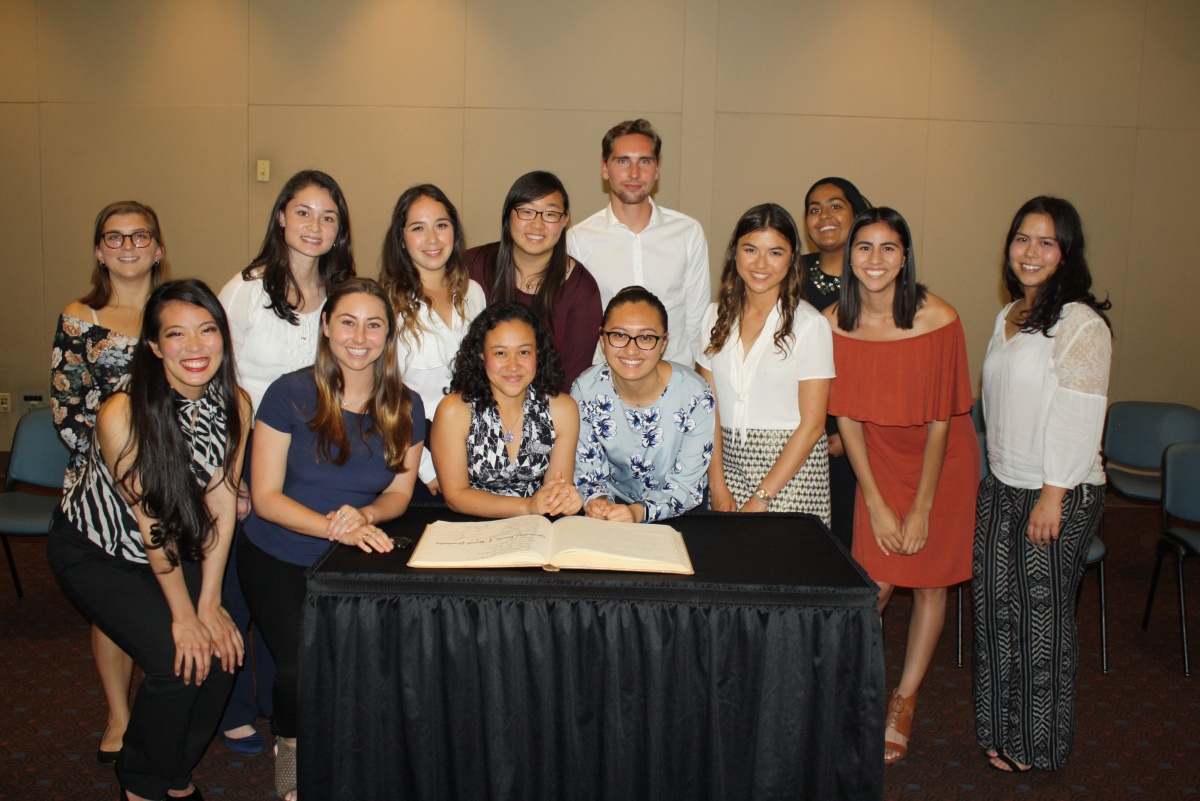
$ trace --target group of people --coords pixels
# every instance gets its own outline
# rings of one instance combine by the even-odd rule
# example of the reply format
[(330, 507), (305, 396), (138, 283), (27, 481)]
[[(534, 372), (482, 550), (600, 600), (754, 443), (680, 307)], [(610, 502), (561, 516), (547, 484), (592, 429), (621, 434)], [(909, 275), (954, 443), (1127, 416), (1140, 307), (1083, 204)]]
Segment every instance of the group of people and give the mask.
[[(1007, 237), (1004, 280), (1012, 301), (999, 315), (982, 373), (990, 474), (982, 485), (963, 329), (953, 308), (918, 283), (911, 231), (898, 211), (872, 205), (844, 178), (821, 179), (807, 193), (803, 220), (816, 252), (802, 257), (802, 231), (786, 208), (764, 203), (741, 215), (727, 244), (716, 302), (710, 302), (707, 244), (697, 221), (654, 204), (662, 141), (644, 119), (614, 126), (602, 140), (601, 174), (609, 185), (610, 204), (571, 228), (568, 191), (551, 172), (518, 177), (504, 201), (499, 241), (469, 249), (455, 205), (436, 185), (414, 185), (398, 198), (382, 248), (379, 281), (356, 276), (348, 204), (334, 179), (318, 170), (298, 173), (282, 187), (257, 257), (217, 294), (198, 280), (164, 280), (165, 245), (156, 212), (140, 202), (112, 203), (96, 217), (92, 291), (63, 310), (51, 357), (55, 422), (73, 454), (48, 550), (63, 589), (93, 621), (92, 644), (110, 713), (97, 758), (115, 763), (124, 799), (200, 798), (190, 774), (215, 730), (232, 750), (253, 755), (266, 747), (252, 723), (268, 717), (275, 737), (277, 791), (294, 801), (301, 615), (307, 569), (332, 541), (378, 553), (395, 547), (380, 525), (403, 514), (410, 503), (439, 503), (476, 516), (571, 515), (634, 522), (660, 521), (706, 504), (718, 512), (807, 512), (826, 522), (878, 585), (881, 614), (896, 586), (912, 588), (914, 599), (903, 672), (887, 707), (885, 762), (906, 756), (918, 691), (943, 628), (947, 588), (974, 577), (976, 714), (980, 747), (998, 770), (1057, 769), (1071, 754), (1076, 655), (1073, 598), (1104, 498), (1099, 452), (1111, 349), (1105, 303), (1092, 296), (1079, 214), (1065, 200), (1039, 196), (1018, 210)], [(146, 673), (131, 707), (128, 700), (134, 662)], [(240, 670), (253, 624), (253, 669)]]

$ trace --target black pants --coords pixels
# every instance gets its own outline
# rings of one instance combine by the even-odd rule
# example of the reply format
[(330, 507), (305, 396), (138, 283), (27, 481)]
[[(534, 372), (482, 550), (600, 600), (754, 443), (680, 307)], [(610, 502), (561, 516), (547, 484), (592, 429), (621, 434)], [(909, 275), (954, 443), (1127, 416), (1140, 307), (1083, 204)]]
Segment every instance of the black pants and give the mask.
[[(146, 674), (135, 697), (116, 770), (123, 787), (145, 798), (161, 798), (170, 790), (186, 790), (192, 772), (213, 737), (235, 676), (222, 671), (219, 660), (213, 659), (207, 679), (202, 684), (186, 683), (174, 671), (176, 649), (172, 634), (172, 615), (151, 567), (132, 563), (103, 552), (58, 513), (47, 548), (50, 565), (67, 595), (98, 627), (138, 663)], [(199, 598), (202, 565), (184, 560), (179, 567), (194, 603)]]
[(279, 560), (254, 545), (242, 530), (237, 537), (237, 558), (239, 575), (243, 591), (253, 617), (276, 662), (276, 670), (273, 688), (273, 704), (272, 731), (278, 736), (293, 738), (297, 736), (298, 671), (302, 615), (306, 592), (305, 567)]

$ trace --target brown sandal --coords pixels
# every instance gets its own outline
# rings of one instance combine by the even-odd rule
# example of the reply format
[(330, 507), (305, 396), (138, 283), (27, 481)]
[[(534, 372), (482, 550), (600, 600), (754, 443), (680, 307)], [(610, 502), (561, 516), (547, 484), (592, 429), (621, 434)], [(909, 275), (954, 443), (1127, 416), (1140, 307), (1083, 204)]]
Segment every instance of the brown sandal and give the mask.
[(297, 756), (296, 747), (288, 745), (282, 737), (276, 737), (275, 754), (275, 781), (277, 794), (280, 799), (284, 799), (289, 793), (296, 791), (296, 768)]
[[(885, 726), (885, 764), (890, 764), (905, 758), (908, 748), (908, 740), (911, 735), (913, 717), (915, 710), (917, 697), (915, 693), (907, 698), (900, 695), (898, 688), (893, 694), (889, 706)], [(905, 738), (906, 743), (902, 744), (886, 739), (886, 729), (892, 729), (897, 734)], [(888, 756), (887, 751), (893, 751), (895, 756)]]

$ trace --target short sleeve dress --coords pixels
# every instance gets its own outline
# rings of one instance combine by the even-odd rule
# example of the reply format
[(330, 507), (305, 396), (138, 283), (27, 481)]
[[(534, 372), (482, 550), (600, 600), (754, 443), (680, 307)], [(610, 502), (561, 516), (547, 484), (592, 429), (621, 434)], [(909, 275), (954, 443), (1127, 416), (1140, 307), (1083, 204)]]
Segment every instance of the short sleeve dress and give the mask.
[(928, 541), (922, 551), (912, 555), (885, 555), (876, 543), (860, 486), (856, 494), (852, 554), (874, 580), (909, 588), (948, 587), (971, 578), (975, 506), (980, 470), (978, 443), (969, 414), (973, 400), (962, 324), (957, 320), (941, 328), (906, 339), (880, 342), (855, 339), (833, 332), (836, 377), (831, 386), (829, 414), (861, 421), (872, 471), (884, 499), (902, 521), (915, 499), (923, 463), (927, 423), (950, 418), (948, 445), (930, 516)]

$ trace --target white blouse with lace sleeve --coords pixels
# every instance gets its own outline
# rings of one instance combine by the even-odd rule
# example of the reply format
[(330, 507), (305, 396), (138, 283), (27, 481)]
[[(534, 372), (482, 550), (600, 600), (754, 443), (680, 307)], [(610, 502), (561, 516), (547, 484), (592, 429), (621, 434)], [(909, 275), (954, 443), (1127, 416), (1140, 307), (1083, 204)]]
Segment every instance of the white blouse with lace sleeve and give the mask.
[(1112, 352), (1110, 331), (1101, 316), (1085, 304), (1073, 303), (1065, 305), (1058, 323), (1050, 331), (1051, 336), (1020, 332), (1006, 341), (1004, 323), (1011, 304), (999, 313), (983, 366), (983, 394), (989, 467), (999, 480), (1010, 486), (1036, 490), (1046, 484), (1070, 489), (1082, 483), (1103, 484), (1105, 480), (1099, 449), (1107, 404), (1107, 393)]

